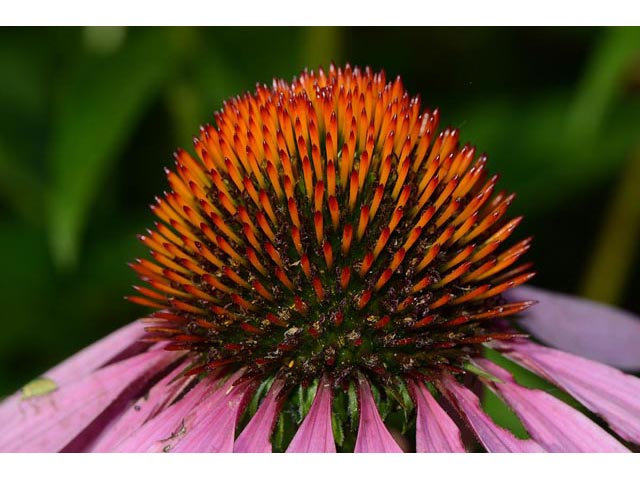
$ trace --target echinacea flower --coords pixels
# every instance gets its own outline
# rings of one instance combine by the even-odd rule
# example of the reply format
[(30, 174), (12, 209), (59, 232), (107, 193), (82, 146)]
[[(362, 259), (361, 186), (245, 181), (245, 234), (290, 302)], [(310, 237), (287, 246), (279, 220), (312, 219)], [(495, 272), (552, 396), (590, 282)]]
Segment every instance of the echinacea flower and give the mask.
[[(639, 368), (637, 356), (629, 356), (640, 337), (639, 319), (608, 307), (520, 286), (532, 277), (531, 264), (519, 263), (531, 240), (510, 241), (520, 219), (506, 216), (514, 195), (496, 191), (497, 176), (487, 175), (487, 160), (469, 145), (458, 147), (458, 130), (448, 128), (438, 134), (439, 110), (421, 110), (420, 98), (408, 96), (399, 78), (387, 84), (384, 73), (332, 66), (329, 71), (305, 72), (290, 84), (280, 80), (225, 103), (213, 126), (206, 125), (194, 141), (196, 157), (179, 149), (174, 170), (166, 170), (171, 189), (151, 207), (161, 222), (141, 238), (154, 259), (139, 259), (131, 266), (145, 283), (130, 300), (154, 309), (148, 318), (132, 323), (67, 360), (4, 401), (0, 409), (0, 451), (185, 452), (402, 452), (462, 452), (482, 447), (489, 452), (624, 452), (640, 445), (640, 379), (603, 363), (532, 342), (522, 327), (548, 343), (581, 350), (595, 359), (629, 369)], [(478, 384), (488, 387), (514, 411), (527, 433), (525, 439), (498, 425), (481, 407)], [(525, 368), (569, 394), (563, 398), (519, 384), (509, 370), (486, 358), (487, 348)], [(606, 347), (613, 336), (617, 345), (629, 345), (612, 353)], [(595, 339), (589, 332), (594, 325), (600, 331)]]

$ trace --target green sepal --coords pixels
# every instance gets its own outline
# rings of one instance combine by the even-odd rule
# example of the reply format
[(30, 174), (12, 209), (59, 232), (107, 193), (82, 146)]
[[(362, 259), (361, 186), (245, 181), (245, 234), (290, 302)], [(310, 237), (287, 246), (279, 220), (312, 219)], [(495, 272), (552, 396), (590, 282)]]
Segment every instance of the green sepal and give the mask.
[(266, 394), (269, 390), (275, 379), (275, 377), (270, 377), (265, 380), (261, 382), (251, 400), (247, 406), (246, 411), (249, 415), (249, 418), (253, 417), (257, 411), (257, 410), (262, 399)]
[(399, 382), (392, 386), (388, 386), (384, 388), (389, 405), (389, 409), (392, 409), (391, 403), (396, 403), (400, 408), (403, 414), (402, 431), (406, 430), (408, 424), (410, 419), (410, 413), (412, 413), (414, 409), (413, 401), (404, 382)]
[(314, 380), (312, 384), (308, 387), (299, 386), (297, 390), (298, 424), (302, 423), (304, 419), (309, 411), (314, 400), (318, 385), (318, 380)]
[(332, 411), (331, 419), (332, 429), (335, 443), (339, 448), (343, 445), (345, 437), (343, 427), (343, 421)]
[(348, 412), (350, 423), (351, 430), (356, 430), (359, 422), (359, 406), (357, 389), (354, 382), (350, 382), (347, 392), (348, 406)]

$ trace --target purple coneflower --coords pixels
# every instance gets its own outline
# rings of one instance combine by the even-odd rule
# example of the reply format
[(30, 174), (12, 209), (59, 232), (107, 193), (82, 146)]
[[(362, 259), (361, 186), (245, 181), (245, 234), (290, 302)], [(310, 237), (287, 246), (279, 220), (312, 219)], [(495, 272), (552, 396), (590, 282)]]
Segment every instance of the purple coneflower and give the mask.
[[(387, 84), (384, 73), (332, 66), (329, 71), (305, 72), (290, 84), (280, 80), (228, 101), (194, 141), (197, 159), (180, 149), (173, 172), (166, 170), (171, 189), (151, 207), (160, 221), (140, 240), (151, 249), (152, 260), (138, 259), (132, 266), (145, 283), (130, 300), (155, 309), (148, 318), (134, 322), (78, 353), (4, 401), (0, 408), (0, 451), (185, 452), (402, 452), (461, 452), (483, 448), (491, 452), (624, 452), (640, 444), (640, 379), (613, 368), (638, 369), (639, 319), (612, 308), (520, 286), (532, 277), (531, 265), (517, 263), (531, 240), (509, 241), (520, 219), (505, 215), (514, 195), (495, 191), (497, 176), (488, 177), (485, 158), (468, 145), (458, 148), (458, 130), (438, 131), (439, 111), (421, 110), (419, 97), (409, 97), (399, 78)], [(479, 385), (489, 388), (515, 412), (527, 435), (517, 435), (495, 423), (481, 406)], [(564, 391), (564, 396), (522, 386), (505, 367), (509, 359)], [(520, 327), (573, 354), (543, 346), (529, 340)]]

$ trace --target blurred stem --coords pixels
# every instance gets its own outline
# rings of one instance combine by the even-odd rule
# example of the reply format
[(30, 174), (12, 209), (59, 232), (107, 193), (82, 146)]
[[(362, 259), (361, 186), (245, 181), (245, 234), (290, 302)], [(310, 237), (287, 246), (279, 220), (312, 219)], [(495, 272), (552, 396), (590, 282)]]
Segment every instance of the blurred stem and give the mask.
[(191, 140), (198, 132), (199, 125), (211, 120), (213, 111), (220, 108), (223, 100), (231, 95), (240, 94), (246, 82), (235, 70), (224, 55), (220, 44), (216, 42), (216, 37), (205, 37), (202, 29), (172, 28), (169, 33), (176, 49), (182, 53), (182, 62), (174, 68), (176, 74), (164, 92), (164, 101), (171, 119), (176, 143), (185, 147), (191, 145)]
[(342, 57), (342, 50), (344, 29), (341, 27), (308, 27), (304, 29), (301, 52), (302, 58), (302, 63), (310, 68), (314, 68), (320, 65), (326, 69), (331, 62), (341, 63)]
[(591, 56), (581, 82), (577, 90), (577, 95), (571, 108), (569, 119), (569, 135), (587, 153), (590, 149), (590, 142), (595, 142), (599, 130), (612, 103), (621, 92), (621, 84), (626, 70), (638, 57), (640, 50), (640, 28), (632, 27), (617, 27), (604, 30), (600, 40)]
[(191, 145), (189, 141), (197, 131), (198, 121), (202, 119), (201, 111), (196, 92), (188, 82), (179, 80), (174, 80), (168, 87), (165, 93), (165, 100), (173, 121), (173, 125), (177, 139), (179, 145), (187, 146)]
[(180, 145), (186, 146), (190, 144), (189, 141), (197, 130), (198, 123), (201, 119), (201, 110), (197, 95), (191, 83), (186, 79), (184, 70), (185, 66), (194, 61), (194, 52), (198, 50), (199, 36), (199, 30), (178, 27), (169, 29), (169, 37), (176, 50), (181, 52), (181, 61), (174, 70), (176, 73), (165, 89), (164, 100), (173, 123), (175, 141)]
[(626, 169), (623, 173), (608, 209), (603, 227), (597, 242), (586, 273), (581, 291), (584, 296), (600, 301), (613, 304), (619, 303), (624, 292), (625, 285), (631, 271), (638, 248), (637, 240), (640, 234), (640, 173), (640, 147), (632, 156)]

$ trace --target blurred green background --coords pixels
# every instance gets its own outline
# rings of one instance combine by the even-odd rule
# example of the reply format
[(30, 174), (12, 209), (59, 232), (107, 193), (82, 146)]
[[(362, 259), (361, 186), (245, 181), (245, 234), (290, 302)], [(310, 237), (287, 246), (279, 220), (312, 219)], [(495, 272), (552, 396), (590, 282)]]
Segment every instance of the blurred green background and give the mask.
[(462, 138), (489, 153), (491, 171), (502, 173), (501, 187), (519, 193), (511, 212), (527, 215), (519, 235), (534, 234), (534, 247), (528, 258), (536, 262), (538, 276), (533, 283), (547, 288), (584, 295), (640, 312), (640, 247), (640, 29), (374, 28), (102, 28), (0, 29), (0, 396), (8, 393), (81, 347), (147, 311), (123, 300), (136, 278), (125, 263), (146, 253), (135, 237), (154, 221), (147, 206), (166, 186), (162, 167), (172, 164), (172, 152), (177, 146), (189, 147), (199, 125), (210, 121), (223, 100), (277, 76), (289, 79), (305, 67), (327, 65), (331, 60), (386, 69), (389, 78), (401, 74), (410, 93), (420, 93), (425, 106), (442, 108), (443, 123), (462, 128)]

